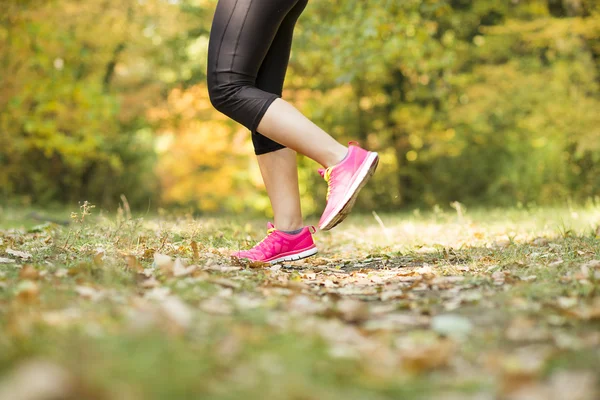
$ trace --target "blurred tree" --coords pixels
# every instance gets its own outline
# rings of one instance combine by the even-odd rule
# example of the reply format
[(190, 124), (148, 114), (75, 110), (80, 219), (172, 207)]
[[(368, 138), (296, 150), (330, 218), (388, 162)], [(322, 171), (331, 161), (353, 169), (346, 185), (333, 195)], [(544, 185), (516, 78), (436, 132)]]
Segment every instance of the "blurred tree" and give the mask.
[(147, 203), (157, 190), (151, 172), (154, 161), (153, 136), (144, 114), (146, 109), (162, 99), (175, 80), (170, 65), (177, 63), (177, 56), (162, 44), (177, 40), (181, 27), (186, 25), (178, 6), (159, 0), (124, 2), (113, 0), (79, 2), (71, 0), (32, 1), (5, 0), (0, 28), (0, 100), (0, 184), (5, 195), (14, 194), (27, 195), (32, 201), (41, 202), (53, 201), (70, 202), (87, 198), (103, 204), (115, 203), (121, 193), (126, 193), (133, 203)]
[[(379, 186), (372, 188), (371, 199), (363, 195), (363, 206), (396, 206), (405, 203), (446, 203), (454, 200), (508, 204), (516, 200), (550, 202), (570, 196), (589, 182), (598, 182), (598, 170), (581, 176), (583, 169), (578, 160), (588, 162), (596, 158), (583, 150), (598, 132), (598, 96), (597, 41), (600, 36), (597, 9), (593, 2), (561, 2), (564, 11), (559, 20), (551, 17), (552, 4), (546, 1), (513, 2), (468, 0), (387, 2), (375, 7), (360, 1), (338, 1), (337, 13), (331, 13), (330, 3), (313, 3), (310, 16), (304, 19), (300, 55), (293, 65), (298, 74), (312, 76), (308, 89), (320, 92), (307, 110), (334, 134), (366, 140), (384, 153), (382, 169), (378, 175)], [(582, 198), (598, 194), (588, 186), (577, 194)]]
[[(426, 204), (446, 204), (455, 200), (471, 203), (555, 202), (568, 197), (580, 200), (599, 195), (600, 99), (600, 4), (594, 0), (422, 0), (367, 2), (354, 0), (311, 0), (298, 26), (284, 95), (341, 141), (356, 139), (381, 152), (381, 168), (357, 205), (367, 209)], [(252, 152), (249, 133), (211, 109), (206, 93), (205, 78), (208, 35), (216, 0), (139, 0), (131, 2), (112, 0), (4, 0), (0, 23), (0, 189), (4, 196), (25, 195), (35, 202), (90, 200), (113, 205), (124, 192), (133, 204), (143, 205), (152, 198), (164, 205), (184, 205), (203, 210), (269, 210)], [(301, 192), (306, 213), (321, 210), (325, 187), (312, 162), (300, 157)]]

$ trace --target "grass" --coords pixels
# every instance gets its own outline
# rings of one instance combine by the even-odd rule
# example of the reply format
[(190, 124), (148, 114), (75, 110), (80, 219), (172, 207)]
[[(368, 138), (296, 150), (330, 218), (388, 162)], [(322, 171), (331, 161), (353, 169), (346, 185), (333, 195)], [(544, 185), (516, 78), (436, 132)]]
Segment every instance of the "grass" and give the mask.
[[(316, 234), (320, 255), (306, 261), (272, 267), (234, 264), (227, 256), (231, 250), (249, 246), (264, 235), (263, 221), (242, 222), (239, 217), (203, 218), (170, 215), (133, 217), (122, 211), (113, 215), (93, 209), (77, 209), (68, 227), (29, 219), (31, 210), (0, 209), (0, 398), (16, 398), (19, 393), (53, 393), (60, 399), (366, 399), (473, 399), (568, 398), (579, 390), (583, 399), (597, 399), (600, 380), (600, 261), (599, 239), (600, 207), (570, 209), (458, 210), (385, 214), (378, 221), (371, 215), (355, 215), (335, 230)], [(45, 382), (53, 383), (41, 389), (22, 382)], [(54, 212), (53, 217), (69, 220), (68, 213)]]

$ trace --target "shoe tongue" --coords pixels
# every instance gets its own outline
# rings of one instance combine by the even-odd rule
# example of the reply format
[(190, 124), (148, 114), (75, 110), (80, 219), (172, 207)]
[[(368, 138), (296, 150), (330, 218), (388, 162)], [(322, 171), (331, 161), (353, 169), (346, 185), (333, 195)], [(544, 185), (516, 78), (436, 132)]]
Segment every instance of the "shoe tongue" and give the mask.
[(322, 168), (320, 168), (319, 170), (318, 168), (318, 172), (323, 178), (325, 177), (326, 169)]
[(268, 230), (273, 229), (275, 229), (275, 226), (270, 222), (267, 223), (267, 228)]

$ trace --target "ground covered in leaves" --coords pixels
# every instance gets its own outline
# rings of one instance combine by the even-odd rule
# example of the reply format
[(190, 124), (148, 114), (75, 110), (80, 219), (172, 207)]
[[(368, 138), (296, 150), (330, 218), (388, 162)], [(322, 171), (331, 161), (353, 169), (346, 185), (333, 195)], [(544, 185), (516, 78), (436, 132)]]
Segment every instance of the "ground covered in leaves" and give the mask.
[(86, 206), (74, 213), (68, 226), (33, 221), (27, 211), (0, 208), (0, 400), (9, 399), (343, 399), (463, 399), (592, 400), (600, 398), (600, 208), (469, 211), (456, 204), (454, 209), (391, 215), (354, 215), (333, 231), (315, 235), (320, 254), (308, 260), (270, 267), (234, 264), (227, 255), (231, 250), (247, 247), (264, 236), (264, 222), (240, 223), (231, 217), (198, 219), (187, 216), (131, 216), (127, 210), (112, 215)]

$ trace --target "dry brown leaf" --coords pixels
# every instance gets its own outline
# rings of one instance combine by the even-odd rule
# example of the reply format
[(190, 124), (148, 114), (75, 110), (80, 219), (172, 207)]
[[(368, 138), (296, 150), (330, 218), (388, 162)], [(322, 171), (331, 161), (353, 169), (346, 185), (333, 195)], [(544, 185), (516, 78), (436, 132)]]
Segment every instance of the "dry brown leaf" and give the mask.
[(332, 280), (328, 279), (327, 279), (320, 283), (326, 288), (332, 288), (336, 286), (336, 285)]
[(546, 340), (552, 338), (549, 332), (541, 327), (538, 321), (522, 316), (520, 316), (513, 319), (506, 330), (505, 335), (509, 340), (518, 341), (533, 341)]
[(200, 309), (205, 312), (211, 314), (224, 315), (228, 315), (233, 312), (233, 308), (231, 304), (227, 302), (223, 299), (216, 297), (212, 297), (200, 303)]
[(431, 329), (438, 334), (458, 340), (465, 340), (473, 329), (473, 325), (469, 319), (463, 316), (455, 314), (441, 314), (433, 317), (431, 321)]
[(436, 275), (431, 266), (427, 264), (424, 264), (423, 266), (415, 270), (416, 273), (423, 277), (423, 279), (428, 280), (432, 280), (434, 279)]
[(403, 299), (407, 298), (407, 294), (403, 291), (401, 290), (383, 290), (380, 296), (381, 301), (384, 302), (391, 301), (389, 300)]
[(167, 318), (170, 324), (170, 329), (174, 328), (178, 331), (186, 330), (190, 327), (193, 317), (192, 309), (178, 297), (174, 296), (167, 296), (159, 305), (162, 315)]
[(14, 250), (10, 248), (8, 248), (4, 251), (8, 254), (22, 259), (27, 260), (32, 258), (32, 256), (30, 253), (22, 251)]
[(21, 363), (9, 373), (4, 376), (0, 382), (0, 399), (13, 400), (37, 400), (74, 398), (74, 383), (70, 374), (63, 368), (55, 363), (43, 360), (30, 360)]
[(141, 273), (144, 269), (143, 267), (138, 260), (134, 255), (127, 255), (126, 254), (125, 259), (127, 263), (127, 268), (132, 271)]
[(170, 276), (173, 274), (173, 270), (174, 262), (170, 256), (162, 254), (158, 252), (154, 254), (154, 266), (160, 270), (164, 274)]
[(37, 302), (39, 298), (40, 291), (38, 285), (34, 282), (30, 280), (22, 280), (17, 286), (16, 290), (17, 298), (21, 301), (26, 303), (30, 303)]
[(583, 320), (589, 321), (596, 320), (600, 320), (600, 297), (596, 297), (591, 304), (580, 304), (578, 307), (565, 310), (565, 313), (570, 316)]
[(242, 286), (241, 285), (240, 283), (226, 278), (220, 277), (212, 277), (206, 280), (209, 282), (214, 283), (221, 286), (230, 288), (234, 289), (238, 289)]
[(153, 276), (143, 281), (140, 285), (141, 286), (145, 288), (155, 288), (159, 286), (160, 286), (160, 282), (158, 282)]
[(248, 263), (248, 267), (251, 268), (267, 268), (271, 266), (269, 265), (271, 264), (258, 261), (253, 261)]
[(98, 248), (97, 247), (96, 252), (93, 258), (93, 262), (95, 266), (102, 266), (103, 264), (105, 252), (106, 251), (102, 248)]
[(536, 280), (537, 278), (537, 276), (535, 275), (531, 275), (529, 276), (521, 277), (520, 280), (526, 282), (532, 282)]
[(514, 393), (538, 379), (542, 373), (545, 365), (551, 355), (550, 349), (545, 346), (540, 346), (532, 345), (525, 347), (521, 347), (511, 354), (507, 354), (497, 355), (495, 359), (489, 359), (494, 366), (494, 369), (499, 369), (502, 375), (502, 393), (507, 394)]
[(76, 286), (75, 290), (77, 294), (81, 296), (83, 298), (88, 299), (95, 302), (101, 300), (104, 296), (104, 292), (96, 289), (92, 287), (88, 286), (78, 285), (80, 286)]
[(322, 313), (326, 310), (327, 306), (321, 302), (316, 300), (312, 297), (305, 295), (298, 295), (292, 297), (289, 302), (288, 305), (289, 310), (293, 313), (306, 314), (318, 314)]
[(198, 245), (197, 242), (193, 241), (191, 241), (192, 255), (194, 260), (196, 260), (200, 258)]
[(426, 345), (416, 346), (410, 349), (406, 349), (401, 352), (401, 364), (403, 368), (412, 373), (422, 373), (447, 366), (455, 352), (456, 347), (455, 343), (449, 340), (440, 340), (439, 342)]
[(81, 316), (80, 310), (73, 308), (68, 308), (68, 309), (49, 311), (42, 313), (41, 318), (45, 323), (51, 326), (58, 327), (63, 327), (68, 326), (78, 320)]
[(149, 249), (145, 249), (143, 254), (141, 257), (142, 259), (147, 260), (153, 259), (155, 253), (155, 249), (151, 248), (147, 248)]
[(328, 260), (323, 258), (311, 258), (306, 261), (306, 262), (311, 265), (314, 266), (323, 266), (328, 264)]
[(364, 302), (357, 300), (347, 298), (339, 301), (336, 305), (337, 310), (344, 321), (352, 323), (359, 323), (364, 321), (369, 318), (369, 308)]
[(286, 278), (284, 279), (281, 278), (277, 280), (270, 280), (266, 281), (263, 285), (265, 287), (269, 287), (284, 288), (299, 292), (310, 289), (310, 286), (303, 282), (294, 280), (290, 280)]
[(40, 273), (39, 272), (36, 268), (31, 265), (26, 265), (20, 270), (19, 274), (19, 278), (25, 280), (36, 280), (40, 277)]
[(563, 264), (564, 263), (563, 259), (559, 259), (555, 261), (550, 263), (548, 266), (550, 268), (556, 268)]
[(181, 277), (189, 275), (194, 272), (197, 268), (197, 266), (196, 265), (192, 265), (188, 267), (185, 264), (182, 259), (178, 258), (177, 257), (175, 261), (173, 264), (172, 269), (172, 273), (174, 277)]
[(168, 287), (162, 287), (158, 286), (153, 288), (144, 294), (144, 298), (153, 300), (162, 301), (165, 299), (170, 295), (171, 291)]
[(597, 374), (591, 371), (558, 371), (551, 376), (550, 381), (550, 388), (552, 395), (551, 400), (597, 400), (600, 394), (596, 386)]

